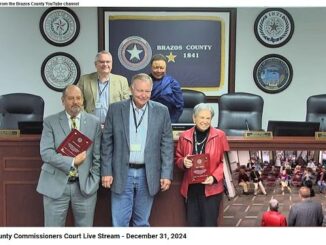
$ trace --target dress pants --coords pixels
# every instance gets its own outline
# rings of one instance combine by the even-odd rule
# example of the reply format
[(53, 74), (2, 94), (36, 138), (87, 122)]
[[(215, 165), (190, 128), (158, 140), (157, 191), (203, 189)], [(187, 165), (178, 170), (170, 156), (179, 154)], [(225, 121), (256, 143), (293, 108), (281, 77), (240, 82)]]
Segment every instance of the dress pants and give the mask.
[(263, 185), (262, 181), (258, 181), (260, 182), (254, 182), (254, 195), (257, 195), (258, 193), (258, 187), (259, 187), (263, 194), (266, 195), (266, 191)]
[(67, 183), (66, 187), (63, 194), (60, 198), (56, 199), (51, 198), (46, 196), (43, 196), (45, 227), (64, 227), (66, 222), (66, 218), (69, 206), (71, 202), (71, 204), (74, 220), (75, 226), (82, 227), (88, 227), (93, 226), (94, 215), (97, 197), (97, 193), (91, 196), (86, 197), (81, 193), (78, 180), (77, 182)]
[(249, 182), (245, 182), (243, 181), (239, 183), (240, 184), (238, 185), (242, 187), (244, 192), (247, 193), (249, 188), (250, 183)]
[(222, 200), (223, 196), (223, 192), (218, 194), (206, 197), (205, 194), (205, 185), (201, 184), (190, 184), (188, 191), (188, 196), (186, 200), (186, 206), (187, 220), (188, 226), (195, 227), (209, 227), (218, 226), (218, 220), (220, 204)]

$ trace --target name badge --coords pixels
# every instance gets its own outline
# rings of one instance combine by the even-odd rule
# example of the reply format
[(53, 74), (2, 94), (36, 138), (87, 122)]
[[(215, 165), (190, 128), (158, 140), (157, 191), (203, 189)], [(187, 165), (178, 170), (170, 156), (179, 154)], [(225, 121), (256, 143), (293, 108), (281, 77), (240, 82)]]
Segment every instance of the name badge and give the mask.
[(131, 151), (134, 152), (140, 152), (141, 150), (141, 144), (131, 144)]

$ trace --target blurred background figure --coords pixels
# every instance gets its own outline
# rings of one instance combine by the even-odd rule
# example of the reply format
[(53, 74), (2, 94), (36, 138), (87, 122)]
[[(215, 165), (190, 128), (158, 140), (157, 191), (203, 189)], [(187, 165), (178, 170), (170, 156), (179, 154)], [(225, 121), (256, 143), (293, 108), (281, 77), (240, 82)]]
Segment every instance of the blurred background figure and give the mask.
[(287, 221), (285, 216), (278, 211), (279, 207), (279, 202), (275, 199), (271, 199), (269, 203), (269, 211), (264, 212), (262, 216), (261, 225), (262, 226), (277, 226), (275, 227), (287, 226)]
[(243, 194), (248, 195), (249, 195), (249, 191), (248, 193), (250, 182), (249, 177), (246, 172), (246, 168), (245, 166), (241, 166), (239, 170), (238, 182), (239, 183), (237, 184), (243, 188)]
[(313, 226), (322, 226), (323, 222), (324, 215), (323, 214), (322, 206), (320, 203), (314, 202), (311, 198), (310, 190), (308, 187), (304, 186), (302, 187), (301, 187), (299, 191), (299, 195), (301, 199), (301, 202), (297, 203), (294, 204), (291, 208), (289, 212), (288, 221), (288, 226), (302, 226), (306, 227)]
[(302, 186), (305, 186), (309, 188), (310, 190), (310, 195), (311, 197), (315, 196), (315, 191), (314, 193), (313, 185), (315, 181), (315, 176), (313, 174), (313, 170), (310, 168), (306, 168), (304, 171), (304, 173), (302, 177)]
[(323, 193), (326, 188), (326, 178), (325, 167), (322, 167), (320, 172), (318, 173), (317, 178), (317, 183), (319, 190), (320, 193)]
[(268, 195), (267, 194), (265, 190), (264, 186), (261, 179), (261, 175), (260, 175), (259, 171), (256, 170), (254, 166), (253, 166), (250, 173), (250, 176), (254, 184), (254, 195), (256, 196), (258, 193), (258, 186), (260, 190), (264, 195)]
[(284, 194), (284, 189), (286, 188), (289, 192), (290, 194), (291, 192), (291, 188), (289, 186), (289, 181), (290, 177), (287, 172), (287, 169), (283, 169), (281, 173), (280, 174), (280, 181), (282, 193), (283, 196)]

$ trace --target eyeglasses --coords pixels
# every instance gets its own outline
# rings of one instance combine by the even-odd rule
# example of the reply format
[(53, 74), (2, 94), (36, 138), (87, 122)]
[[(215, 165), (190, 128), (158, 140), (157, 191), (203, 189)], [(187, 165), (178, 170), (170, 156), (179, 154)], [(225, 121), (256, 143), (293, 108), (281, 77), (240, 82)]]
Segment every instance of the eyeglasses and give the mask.
[(110, 64), (112, 62), (110, 61), (98, 61), (101, 65), (104, 64)]

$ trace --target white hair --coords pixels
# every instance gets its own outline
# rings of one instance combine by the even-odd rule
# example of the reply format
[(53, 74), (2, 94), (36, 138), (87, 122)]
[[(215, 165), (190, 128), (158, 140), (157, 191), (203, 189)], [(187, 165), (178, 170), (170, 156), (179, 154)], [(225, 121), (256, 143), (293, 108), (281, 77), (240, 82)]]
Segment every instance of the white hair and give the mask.
[(193, 115), (196, 116), (200, 113), (199, 112), (203, 111), (204, 110), (209, 110), (211, 114), (211, 118), (215, 117), (214, 116), (214, 111), (212, 107), (208, 104), (204, 103), (199, 103), (201, 104), (197, 104), (194, 108), (193, 111)]

